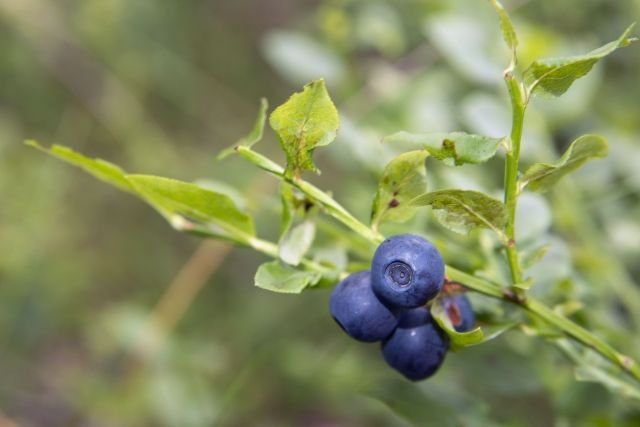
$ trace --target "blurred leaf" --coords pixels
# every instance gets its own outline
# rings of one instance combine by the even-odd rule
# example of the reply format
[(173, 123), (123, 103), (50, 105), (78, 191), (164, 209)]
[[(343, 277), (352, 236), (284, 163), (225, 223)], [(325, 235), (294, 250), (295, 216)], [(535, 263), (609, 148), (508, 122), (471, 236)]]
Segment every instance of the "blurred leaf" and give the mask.
[(296, 269), (276, 260), (262, 264), (258, 269), (255, 275), (255, 285), (266, 290), (283, 293), (300, 293), (304, 288), (314, 285), (319, 282), (322, 277), (320, 273), (300, 270)]
[(616, 374), (610, 372), (599, 366), (603, 360), (601, 357), (590, 350), (580, 351), (573, 343), (566, 339), (558, 339), (553, 341), (556, 345), (576, 366), (574, 371), (575, 377), (578, 381), (591, 382), (599, 383), (612, 392), (624, 397), (636, 400), (640, 400), (640, 389), (637, 385), (627, 381), (619, 376), (620, 371), (616, 369)]
[(49, 148), (44, 147), (34, 140), (26, 140), (25, 144), (35, 148), (73, 165), (81, 168), (98, 179), (113, 185), (126, 192), (135, 193), (135, 191), (125, 177), (126, 173), (116, 165), (101, 159), (92, 159), (74, 151), (67, 147), (59, 145), (53, 145)]
[(572, 85), (574, 81), (586, 75), (599, 60), (612, 53), (619, 48), (628, 46), (632, 42), (637, 39), (628, 37), (635, 24), (631, 24), (618, 39), (602, 46), (586, 54), (568, 57), (542, 59), (533, 62), (524, 72), (524, 79), (531, 93), (558, 96), (562, 95)]
[(548, 190), (560, 180), (565, 175), (576, 170), (589, 160), (595, 158), (602, 158), (606, 156), (608, 152), (608, 146), (605, 139), (596, 135), (584, 135), (575, 140), (555, 165), (542, 163), (538, 163), (533, 165), (527, 170), (522, 178), (522, 187), (526, 186), (530, 190), (543, 192)]
[(494, 48), (496, 41), (489, 29), (487, 20), (478, 18), (477, 10), (470, 13), (457, 13), (452, 11), (441, 13), (431, 13), (425, 26), (429, 39), (443, 57), (464, 77), (469, 81), (492, 85), (496, 84), (502, 80), (502, 70), (491, 57), (490, 53)]
[(310, 248), (314, 240), (316, 227), (314, 222), (310, 220), (306, 220), (289, 229), (287, 233), (282, 236), (279, 243), (279, 255), (281, 260), (290, 265), (297, 266)]
[(521, 262), (522, 268), (526, 270), (536, 264), (543, 259), (545, 255), (546, 255), (550, 248), (550, 244), (545, 244), (535, 249), (524, 253), (521, 258)]
[(625, 397), (640, 401), (640, 389), (628, 382), (601, 369), (594, 366), (583, 365), (575, 368), (575, 376), (578, 381), (595, 382), (601, 384), (614, 393)]
[(516, 211), (515, 229), (518, 240), (519, 248), (524, 249), (531, 243), (535, 243), (550, 230), (553, 220), (551, 209), (548, 200), (540, 194), (525, 191), (520, 194)]
[(401, 154), (393, 159), (385, 168), (378, 185), (378, 189), (373, 202), (371, 220), (372, 227), (377, 229), (378, 225), (383, 221), (405, 222), (415, 215), (416, 207), (408, 205), (411, 200), (426, 191), (427, 187), (425, 160), (428, 155), (428, 151), (413, 151)]
[(517, 36), (514, 28), (510, 18), (500, 2), (496, 0), (490, 0), (497, 12), (500, 20), (500, 25), (503, 36), (505, 42), (512, 52), (512, 59), (514, 65), (516, 61), (516, 50), (518, 43)]
[(281, 181), (280, 186), (280, 196), (282, 212), (281, 215), (281, 228), (280, 232), (282, 236), (283, 235), (288, 232), (291, 227), (293, 223), (293, 219), (295, 208), (295, 201), (294, 188), (288, 183), (284, 181)]
[(283, 104), (278, 107), (270, 116), (269, 121), (271, 127), (278, 134), (280, 142), (287, 158), (287, 167), (286, 174), (290, 176), (297, 176), (304, 170), (318, 171), (311, 157), (313, 151), (316, 147), (326, 145), (332, 142), (335, 138), (339, 124), (338, 112), (330, 98), (323, 79), (308, 83), (302, 91), (294, 94)]
[(299, 32), (280, 30), (268, 31), (263, 40), (262, 49), (267, 60), (276, 70), (280, 74), (295, 85), (299, 85), (322, 76), (330, 84), (340, 84), (347, 76), (347, 69), (342, 59), (338, 54), (309, 36)]
[(228, 196), (210, 191), (193, 184), (167, 178), (145, 175), (128, 175), (126, 177), (138, 194), (170, 221), (173, 222), (175, 216), (193, 219), (216, 227), (212, 231), (221, 236), (243, 240), (256, 234), (252, 218), (239, 210)]
[(472, 228), (481, 227), (492, 229), (502, 237), (504, 237), (503, 228), (506, 222), (506, 215), (503, 203), (480, 192), (453, 189), (455, 190), (442, 190), (424, 194), (412, 200), (411, 204), (415, 206), (431, 206), (439, 222), (448, 229), (463, 234), (470, 232)]
[(384, 138), (384, 142), (397, 142), (422, 145), (432, 156), (450, 166), (458, 166), (467, 163), (475, 164), (484, 162), (494, 156), (499, 146), (503, 139), (486, 137), (462, 132), (421, 134), (414, 134), (402, 131)]
[(235, 152), (235, 148), (241, 145), (249, 148), (262, 139), (263, 135), (263, 131), (267, 116), (268, 102), (266, 98), (262, 98), (260, 102), (260, 106), (256, 120), (253, 128), (249, 134), (235, 142), (232, 146), (228, 147), (220, 152), (217, 157), (218, 160), (224, 159)]

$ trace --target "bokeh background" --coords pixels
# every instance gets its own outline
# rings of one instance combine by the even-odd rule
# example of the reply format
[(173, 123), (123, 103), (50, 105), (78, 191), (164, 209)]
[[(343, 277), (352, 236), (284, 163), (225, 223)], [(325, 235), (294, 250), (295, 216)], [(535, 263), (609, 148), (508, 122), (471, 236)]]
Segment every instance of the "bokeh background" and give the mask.
[[(161, 1), (145, 0), (0, 0), (0, 426), (425, 426), (640, 426), (640, 409), (599, 384), (575, 381), (571, 364), (558, 348), (516, 329), (482, 346), (451, 354), (438, 376), (419, 384), (409, 383), (384, 365), (376, 345), (353, 344), (337, 327), (327, 313), (328, 290), (309, 291), (297, 296), (274, 294), (253, 287), (253, 271), (265, 258), (250, 251), (177, 233), (148, 207), (76, 170), (22, 145), (24, 138), (67, 145), (84, 153), (113, 161), (129, 171), (199, 181), (237, 196), (255, 214), (261, 235), (275, 239), (279, 228), (277, 183), (237, 158), (216, 162), (215, 153), (249, 131), (262, 96), (275, 107), (309, 80), (324, 77), (341, 114), (341, 133), (334, 144), (316, 153), (322, 176), (308, 176), (362, 218), (367, 218), (378, 174), (391, 153), (379, 143), (383, 136), (402, 129), (415, 132), (463, 130), (501, 137), (509, 130), (509, 111), (501, 75), (508, 59), (490, 3), (467, 0), (408, 0), (399, 2), (362, 0)], [(538, 280), (534, 291), (552, 305), (575, 299), (585, 305), (562, 306), (572, 317), (630, 354), (640, 358), (638, 289), (640, 245), (640, 56), (637, 45), (613, 54), (559, 100), (536, 99), (527, 115), (524, 162), (550, 161), (579, 133), (598, 132), (610, 139), (610, 157), (591, 164), (564, 187), (544, 196), (526, 195), (519, 225), (521, 240), (551, 242), (550, 252), (529, 274)], [(639, 0), (504, 0), (520, 34), (522, 66), (541, 56), (584, 52), (615, 38), (640, 15)], [(500, 190), (502, 159), (460, 169), (434, 166), (429, 172), (435, 186)], [(449, 262), (491, 271), (482, 254), (483, 234), (460, 239), (430, 223)], [(473, 296), (479, 312), (516, 316), (510, 309)], [(270, 132), (256, 148), (282, 162), (277, 141)], [(421, 227), (431, 218), (426, 214), (411, 226)]]

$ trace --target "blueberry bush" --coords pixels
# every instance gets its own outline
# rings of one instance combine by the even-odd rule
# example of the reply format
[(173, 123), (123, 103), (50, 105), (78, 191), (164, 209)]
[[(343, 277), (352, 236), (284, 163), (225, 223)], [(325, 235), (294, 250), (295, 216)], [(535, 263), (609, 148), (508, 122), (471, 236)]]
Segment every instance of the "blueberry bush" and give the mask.
[[(476, 6), (493, 26), (479, 29), (502, 38), (503, 45), (492, 54), (505, 58), (503, 70), (460, 47), (452, 37), (453, 30), (468, 31), (467, 40), (485, 41), (465, 19), (446, 13), (429, 21), (426, 31), (454, 72), (427, 69), (412, 78), (381, 68), (365, 94), (345, 105), (345, 115), (332, 99), (334, 86), (341, 97), (351, 90), (343, 63), (305, 37), (282, 31), (271, 34), (264, 46), (266, 58), (293, 81), (307, 83), (274, 109), (262, 98), (250, 133), (217, 153), (216, 165), (226, 165), (226, 183), (203, 181), (191, 182), (149, 174), (133, 174), (108, 161), (87, 156), (71, 148), (28, 140), (25, 144), (75, 166), (148, 204), (179, 232), (247, 248), (268, 258), (255, 268), (254, 283), (261, 290), (311, 299), (339, 324), (330, 331), (367, 343), (340, 360), (335, 344), (328, 361), (313, 363), (312, 349), (299, 347), (315, 376), (303, 386), (328, 387), (327, 395), (344, 386), (381, 405), (370, 411), (390, 411), (389, 423), (453, 425), (526, 424), (494, 410), (507, 396), (525, 394), (535, 403), (541, 388), (551, 397), (536, 405), (546, 408), (558, 425), (624, 425), (640, 420), (640, 348), (635, 338), (640, 324), (640, 292), (619, 256), (605, 247), (598, 223), (589, 216), (590, 202), (583, 187), (608, 191), (596, 169), (610, 152), (608, 141), (586, 125), (598, 119), (585, 107), (572, 111), (568, 103), (586, 102), (571, 93), (620, 52), (635, 41), (632, 24), (602, 46), (560, 56), (537, 56), (543, 36), (517, 23), (497, 0)], [(399, 16), (381, 2), (360, 15), (359, 28), (371, 37), (352, 36), (366, 47), (391, 57), (404, 50)], [(325, 33), (337, 51), (348, 51), (347, 37), (339, 31), (345, 9), (329, 1), (318, 11)], [(500, 81), (503, 95), (488, 95), (486, 89), (465, 97), (459, 108), (466, 121), (457, 131), (447, 91), (458, 93)], [(562, 135), (562, 141), (550, 142), (549, 129), (566, 114), (576, 121), (581, 113), (589, 116), (578, 135)], [(323, 153), (335, 148), (335, 162), (344, 164), (345, 172), (332, 181), (319, 171)], [(377, 367), (371, 378), (367, 369), (343, 383), (325, 384), (318, 376), (340, 377), (340, 369), (357, 371), (362, 359)], [(267, 178), (277, 184), (277, 198), (260, 205), (252, 201)], [(367, 116), (385, 135), (373, 137), (355, 124), (354, 111)], [(312, 51), (318, 70), (284, 63)], [(149, 333), (140, 347), (151, 353), (161, 347), (162, 338)], [(244, 370), (221, 403), (234, 400), (234, 389), (251, 380), (242, 377), (261, 367)], [(264, 175), (249, 185), (243, 175), (247, 164)], [(595, 395), (609, 406), (579, 412)], [(217, 417), (205, 415), (191, 423), (181, 418), (183, 425), (204, 425)], [(277, 357), (273, 350), (257, 356), (266, 366)], [(369, 105), (376, 96), (385, 100), (381, 106)], [(412, 120), (394, 118), (402, 109)], [(431, 96), (422, 104), (417, 103), (425, 92)], [(237, 188), (249, 187), (243, 195)]]

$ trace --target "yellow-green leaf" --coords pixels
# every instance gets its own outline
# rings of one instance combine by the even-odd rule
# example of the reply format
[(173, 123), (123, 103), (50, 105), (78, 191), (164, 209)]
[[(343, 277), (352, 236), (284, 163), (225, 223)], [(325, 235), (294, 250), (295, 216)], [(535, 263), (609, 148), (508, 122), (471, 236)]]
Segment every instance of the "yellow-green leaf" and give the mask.
[(286, 175), (291, 176), (298, 176), (304, 170), (318, 171), (312, 159), (313, 150), (317, 147), (327, 145), (335, 139), (339, 125), (339, 119), (337, 110), (329, 96), (325, 86), (324, 80), (320, 79), (307, 84), (302, 91), (294, 94), (283, 104), (274, 110), (269, 119), (269, 124), (278, 136), (287, 159)]

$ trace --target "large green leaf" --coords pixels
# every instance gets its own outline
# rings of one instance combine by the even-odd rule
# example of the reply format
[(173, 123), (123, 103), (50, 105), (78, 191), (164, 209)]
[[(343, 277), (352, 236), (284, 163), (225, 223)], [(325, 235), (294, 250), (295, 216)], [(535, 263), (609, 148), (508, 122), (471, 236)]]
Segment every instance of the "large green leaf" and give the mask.
[(287, 164), (286, 175), (291, 176), (297, 176), (304, 170), (318, 171), (312, 159), (312, 152), (316, 147), (327, 145), (335, 139), (339, 125), (338, 113), (326, 89), (324, 80), (320, 79), (307, 84), (302, 91), (294, 94), (283, 104), (278, 107), (270, 116), (269, 121), (271, 127), (277, 134), (287, 158)]
[(35, 148), (73, 165), (81, 168), (98, 179), (115, 186), (124, 191), (135, 193), (135, 191), (125, 177), (126, 173), (116, 165), (101, 159), (92, 159), (74, 151), (68, 147), (57, 145), (53, 145), (49, 148), (44, 147), (37, 142), (32, 140), (26, 140), (25, 144)]
[(530, 190), (543, 192), (548, 190), (560, 180), (564, 176), (576, 170), (591, 159), (602, 158), (608, 154), (608, 145), (605, 139), (597, 135), (583, 135), (574, 141), (556, 164), (537, 163), (531, 166), (525, 173), (521, 180), (521, 187), (525, 186)]
[(492, 229), (502, 237), (504, 237), (503, 229), (506, 223), (506, 213), (503, 203), (483, 193), (473, 191), (452, 189), (454, 190), (442, 190), (424, 194), (412, 199), (411, 204), (415, 206), (431, 206), (437, 218), (442, 225), (453, 231), (464, 234), (477, 227), (482, 227)]
[(499, 138), (493, 138), (465, 133), (463, 132), (441, 133), (415, 134), (402, 131), (384, 138), (384, 142), (397, 142), (422, 146), (435, 158), (441, 160), (446, 164), (451, 166), (456, 165), (456, 166), (468, 163), (475, 164), (484, 162), (494, 156), (499, 146), (503, 139)]
[(256, 234), (252, 218), (238, 209), (230, 197), (205, 189), (194, 184), (167, 178), (145, 175), (127, 175), (127, 179), (138, 194), (169, 220), (173, 221), (175, 215), (200, 222), (212, 227), (211, 231), (223, 237), (243, 240)]
[(379, 182), (378, 189), (373, 202), (371, 221), (372, 227), (377, 228), (382, 221), (403, 222), (408, 220), (414, 216), (416, 208), (408, 203), (413, 199), (427, 190), (425, 163), (428, 152), (424, 150), (402, 153), (388, 163)]
[(312, 286), (318, 283), (322, 277), (320, 273), (295, 269), (279, 261), (271, 261), (263, 264), (259, 267), (255, 275), (255, 285), (266, 290), (283, 293), (299, 293), (308, 286)]
[[(183, 231), (201, 231), (237, 241), (243, 241), (255, 235), (253, 219), (238, 208), (230, 197), (204, 188), (195, 184), (160, 177), (144, 175), (128, 175), (116, 165), (99, 159), (91, 159), (66, 147), (55, 145), (48, 149), (33, 141), (26, 141), (27, 145), (34, 147), (80, 168), (99, 179), (113, 185), (122, 190), (133, 194), (141, 198), (151, 205), (175, 227)], [(195, 221), (207, 230), (195, 230), (191, 221)]]
[(219, 160), (227, 157), (235, 152), (237, 146), (242, 146), (251, 147), (262, 139), (263, 135), (263, 131), (267, 116), (268, 102), (266, 98), (262, 98), (261, 101), (257, 117), (253, 128), (249, 134), (235, 142), (233, 145), (221, 151), (217, 157)]
[(618, 39), (602, 46), (586, 54), (568, 57), (542, 59), (534, 62), (524, 71), (524, 80), (529, 87), (529, 91), (533, 93), (556, 96), (560, 96), (572, 85), (574, 81), (586, 75), (599, 60), (612, 53), (619, 48), (628, 46), (632, 42), (637, 39), (628, 37), (635, 24), (631, 24)]

